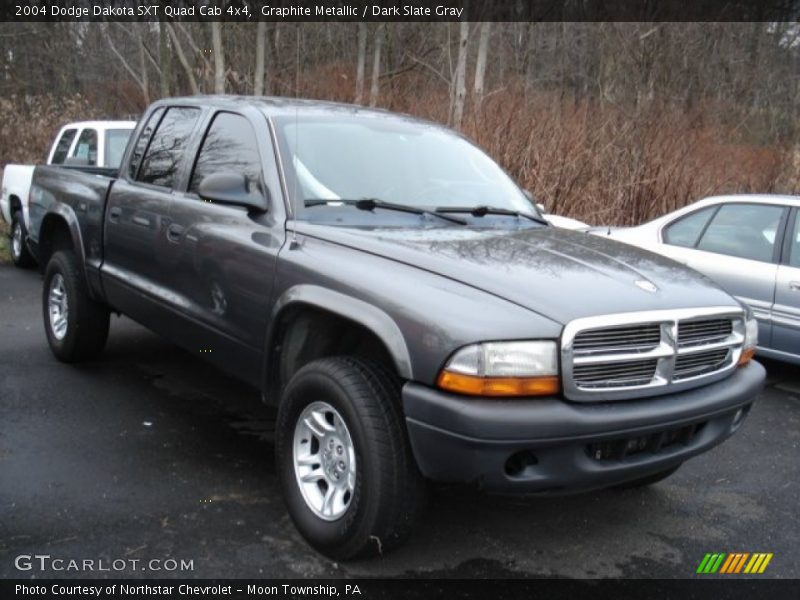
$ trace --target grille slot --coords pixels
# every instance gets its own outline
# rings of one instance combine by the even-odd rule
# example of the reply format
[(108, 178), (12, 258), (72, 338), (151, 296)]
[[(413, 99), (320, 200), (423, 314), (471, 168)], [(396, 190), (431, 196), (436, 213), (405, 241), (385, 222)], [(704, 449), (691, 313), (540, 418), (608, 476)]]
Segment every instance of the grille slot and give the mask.
[(736, 308), (715, 307), (711, 308), (647, 311), (577, 319), (567, 324), (562, 335), (561, 359), (563, 388), (567, 399), (579, 401), (603, 401), (636, 398), (686, 389), (721, 379), (734, 369), (741, 353), (744, 340), (744, 312)]
[(625, 438), (592, 443), (586, 446), (586, 452), (589, 457), (600, 462), (615, 460), (620, 461), (643, 453), (656, 454), (668, 451), (677, 445), (689, 446), (704, 428), (708, 422), (700, 423), (663, 431), (637, 437)]
[(703, 345), (722, 341), (732, 333), (732, 324), (730, 319), (704, 319), (706, 320), (686, 321), (679, 323), (678, 332), (678, 343), (679, 347), (686, 347), (698, 345)]
[(653, 379), (657, 366), (657, 359), (648, 359), (650, 360), (633, 361), (622, 363), (599, 364), (589, 365), (577, 365), (574, 370), (574, 379), (578, 386), (596, 388), (624, 386), (646, 385)]
[(660, 341), (660, 327), (658, 323), (617, 327), (583, 331), (576, 336), (573, 345), (576, 353), (587, 354), (598, 352), (606, 353), (617, 352), (645, 351), (656, 347)]
[(700, 375), (717, 370), (727, 361), (730, 350), (728, 348), (677, 356), (674, 373), (674, 379), (684, 379)]

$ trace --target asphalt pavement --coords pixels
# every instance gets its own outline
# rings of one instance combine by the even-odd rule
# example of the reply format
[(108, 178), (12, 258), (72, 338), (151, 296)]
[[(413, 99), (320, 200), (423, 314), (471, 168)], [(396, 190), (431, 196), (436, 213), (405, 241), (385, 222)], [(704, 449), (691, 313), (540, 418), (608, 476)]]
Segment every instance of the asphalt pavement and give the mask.
[[(42, 325), (39, 274), (0, 264), (0, 577), (336, 577), (353, 576), (430, 577), (695, 577), (695, 570), (706, 552), (769, 552), (775, 555), (762, 577), (800, 578), (800, 526), (797, 519), (800, 494), (800, 369), (766, 361), (770, 381), (740, 431), (723, 445), (686, 463), (674, 476), (648, 489), (600, 492), (566, 497), (494, 497), (461, 487), (434, 486), (426, 515), (408, 544), (386, 557), (336, 565), (310, 549), (293, 528), (278, 492), (272, 444), (274, 413), (262, 405), (257, 392), (217, 372), (202, 361), (125, 318), (113, 317), (107, 350), (98, 360), (77, 366), (59, 363), (49, 352)], [(93, 570), (69, 571), (70, 561), (91, 560)], [(191, 570), (180, 571), (181, 561), (191, 561)], [(30, 555), (50, 555), (50, 559), (25, 559)]]

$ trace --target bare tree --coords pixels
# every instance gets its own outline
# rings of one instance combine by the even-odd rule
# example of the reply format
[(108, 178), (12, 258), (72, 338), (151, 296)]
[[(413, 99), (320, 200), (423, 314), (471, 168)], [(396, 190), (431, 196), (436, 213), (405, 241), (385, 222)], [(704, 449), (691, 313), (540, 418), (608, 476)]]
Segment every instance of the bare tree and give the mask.
[(476, 64), (474, 83), (475, 102), (480, 105), (483, 99), (484, 93), (486, 65), (491, 31), (491, 22), (482, 22), (481, 26)]
[(379, 94), (379, 84), (381, 65), (381, 55), (385, 31), (385, 26), (382, 22), (378, 27), (375, 33), (375, 38), (373, 60), (372, 78), (370, 92), (370, 100), (369, 104), (372, 108), (377, 105)]
[(143, 41), (139, 37), (139, 49), (140, 67), (141, 71), (137, 73), (124, 57), (119, 51), (113, 41), (108, 27), (103, 27), (103, 34), (112, 52), (120, 62), (125, 70), (128, 72), (141, 89), (142, 95), (145, 103), (150, 103), (149, 84), (147, 73), (147, 67), (144, 55), (144, 50)]
[(459, 40), (456, 69), (452, 92), (452, 107), (451, 122), (453, 126), (460, 129), (462, 125), (464, 110), (466, 99), (466, 67), (469, 36), (469, 23), (466, 21), (461, 21), (459, 31)]
[(222, 23), (217, 21), (211, 22), (213, 56), (214, 58), (214, 91), (218, 94), (225, 94), (225, 67), (224, 54), (222, 42)]
[(183, 68), (189, 84), (192, 95), (198, 95), (200, 92), (193, 70), (186, 56), (180, 41), (171, 23), (166, 23), (166, 28), (172, 42), (173, 47), (180, 63)]
[(357, 67), (355, 88), (355, 96), (354, 103), (361, 104), (363, 100), (366, 56), (367, 40), (367, 24), (361, 21), (358, 25), (358, 32)]
[(162, 97), (167, 97), (171, 94), (172, 64), (170, 52), (168, 45), (168, 35), (165, 22), (158, 22), (159, 44), (159, 63), (161, 67), (160, 76), (160, 92)]
[(257, 25), (256, 36), (256, 57), (254, 79), (254, 88), (253, 92), (257, 97), (264, 94), (265, 57), (266, 49), (266, 21), (259, 21)]

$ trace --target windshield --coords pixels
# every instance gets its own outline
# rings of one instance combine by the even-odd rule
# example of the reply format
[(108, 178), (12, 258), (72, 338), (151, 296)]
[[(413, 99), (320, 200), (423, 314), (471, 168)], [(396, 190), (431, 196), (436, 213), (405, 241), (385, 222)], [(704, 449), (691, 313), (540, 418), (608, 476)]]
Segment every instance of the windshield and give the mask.
[(316, 207), (337, 206), (336, 200), (351, 201), (369, 199), (430, 210), (484, 206), (537, 215), (537, 211), (514, 182), (482, 151), (464, 139), (437, 126), (394, 118), (349, 115), (324, 118), (290, 117), (276, 119), (276, 128), (280, 139), (289, 190), (295, 193), (299, 214), (308, 216), (310, 210), (325, 210)]
[(121, 162), (129, 138), (133, 130), (131, 129), (110, 129), (106, 131), (105, 158), (105, 166), (111, 168), (118, 168)]

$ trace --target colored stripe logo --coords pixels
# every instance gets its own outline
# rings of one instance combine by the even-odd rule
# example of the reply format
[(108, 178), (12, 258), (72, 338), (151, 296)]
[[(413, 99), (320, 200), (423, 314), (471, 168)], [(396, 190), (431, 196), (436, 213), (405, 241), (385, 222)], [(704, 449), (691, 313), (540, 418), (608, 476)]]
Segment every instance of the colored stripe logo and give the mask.
[(696, 574), (737, 574), (741, 573), (748, 574), (760, 574), (765, 572), (767, 566), (773, 557), (773, 553), (707, 553), (697, 568)]

